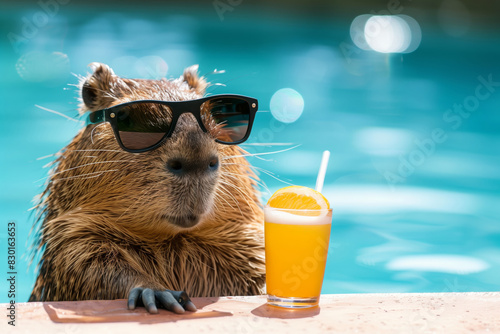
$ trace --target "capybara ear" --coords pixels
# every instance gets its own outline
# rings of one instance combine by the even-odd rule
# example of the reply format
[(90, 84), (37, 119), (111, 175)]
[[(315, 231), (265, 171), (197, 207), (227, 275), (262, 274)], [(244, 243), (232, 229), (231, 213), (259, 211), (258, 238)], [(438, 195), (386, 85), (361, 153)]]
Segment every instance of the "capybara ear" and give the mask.
[(111, 91), (117, 78), (112, 69), (108, 66), (104, 64), (94, 62), (88, 66), (94, 71), (86, 78), (81, 87), (81, 96), (85, 107), (90, 110), (102, 109), (108, 106), (114, 99), (115, 94)]
[(198, 74), (198, 65), (192, 65), (184, 70), (183, 75), (183, 79), (189, 86), (191, 88), (198, 94), (203, 95), (205, 92), (207, 86), (207, 82), (203, 76), (200, 77)]

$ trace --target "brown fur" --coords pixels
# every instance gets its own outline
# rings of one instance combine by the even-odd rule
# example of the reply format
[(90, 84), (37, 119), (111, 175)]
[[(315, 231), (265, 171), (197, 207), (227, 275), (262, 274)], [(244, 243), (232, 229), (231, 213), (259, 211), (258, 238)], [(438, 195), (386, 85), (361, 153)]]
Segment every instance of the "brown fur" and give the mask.
[[(119, 146), (108, 123), (90, 125), (81, 130), (74, 139), (61, 153), (56, 162), (40, 205), (42, 215), (37, 248), (42, 253), (37, 280), (29, 301), (45, 301), (126, 298), (132, 288), (141, 286), (157, 289), (184, 290), (191, 296), (251, 295), (261, 293), (265, 280), (263, 233), (263, 215), (255, 188), (255, 177), (244, 157), (245, 153), (240, 147), (217, 144), (209, 134), (202, 132), (191, 114), (183, 114), (179, 120), (174, 134), (158, 149), (144, 153), (134, 154), (123, 151)], [(120, 78), (106, 65), (93, 63), (93, 74), (87, 77), (83, 85), (86, 89), (81, 107), (83, 113), (138, 99), (187, 100), (201, 97), (207, 85), (205, 79), (197, 75), (197, 66), (187, 68), (181, 78), (174, 80), (135, 80)], [(193, 159), (203, 159), (214, 154), (219, 157), (220, 167), (214, 176), (202, 175), (179, 179), (165, 168), (168, 159), (180, 155)], [(197, 215), (202, 219), (196, 226), (189, 228), (180, 227), (173, 221), (189, 215)]]

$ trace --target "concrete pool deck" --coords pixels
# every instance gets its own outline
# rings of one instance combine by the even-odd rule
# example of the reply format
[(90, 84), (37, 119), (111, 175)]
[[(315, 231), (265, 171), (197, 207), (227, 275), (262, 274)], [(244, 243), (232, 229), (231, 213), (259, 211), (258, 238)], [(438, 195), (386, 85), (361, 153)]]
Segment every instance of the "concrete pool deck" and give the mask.
[[(267, 299), (263, 296), (206, 298), (192, 298), (198, 308), (197, 312), (178, 315), (162, 310), (156, 315), (149, 314), (142, 308), (132, 311), (126, 310), (126, 300), (101, 301), (16, 303), (16, 327), (7, 324), (8, 318), (3, 317), (2, 333), (21, 333), (93, 333), (120, 334), (148, 332), (179, 333), (323, 333), (331, 332), (352, 333), (483, 333), (500, 333), (500, 292), (481, 292), (479, 293), (441, 293), (355, 294), (322, 295), (319, 307), (307, 310), (283, 310), (265, 305)], [(4, 311), (10, 304), (0, 304)]]

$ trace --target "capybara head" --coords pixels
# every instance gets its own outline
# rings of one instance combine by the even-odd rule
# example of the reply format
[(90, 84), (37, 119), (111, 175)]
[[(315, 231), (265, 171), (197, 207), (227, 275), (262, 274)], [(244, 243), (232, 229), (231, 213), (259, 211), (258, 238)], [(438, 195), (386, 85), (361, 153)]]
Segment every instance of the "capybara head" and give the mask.
[[(79, 207), (94, 208), (99, 212), (111, 215), (117, 224), (152, 235), (167, 232), (176, 233), (185, 229), (201, 225), (206, 221), (217, 219), (216, 213), (234, 211), (243, 216), (248, 210), (240, 207), (238, 202), (255, 198), (255, 194), (249, 193), (248, 186), (243, 190), (237, 179), (249, 178), (248, 164), (242, 156), (245, 152), (236, 146), (217, 143), (211, 130), (203, 131), (192, 113), (183, 113), (178, 120), (173, 133), (156, 149), (139, 153), (130, 153), (120, 148), (110, 124), (105, 122), (86, 126), (66, 148), (58, 160), (58, 168), (52, 173), (49, 199), (57, 203), (57, 211), (70, 211)], [(172, 80), (125, 79), (118, 76), (107, 65), (92, 63), (93, 73), (81, 81), (81, 113), (87, 118), (87, 113), (131, 101), (144, 100), (181, 101), (202, 98), (207, 86), (205, 79), (197, 75), (197, 66), (188, 67), (180, 78)], [(243, 193), (238, 200), (230, 193)]]

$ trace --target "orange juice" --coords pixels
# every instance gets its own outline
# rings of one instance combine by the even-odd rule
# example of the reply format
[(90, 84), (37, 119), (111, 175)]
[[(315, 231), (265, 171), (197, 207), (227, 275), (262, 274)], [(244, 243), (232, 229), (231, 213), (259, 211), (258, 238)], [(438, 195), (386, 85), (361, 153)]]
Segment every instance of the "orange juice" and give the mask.
[(319, 298), (326, 264), (332, 217), (331, 210), (314, 211), (311, 216), (311, 211), (291, 210), (265, 207), (265, 238), (266, 260), (266, 281), (268, 295), (277, 297), (305, 299), (312, 298)]

